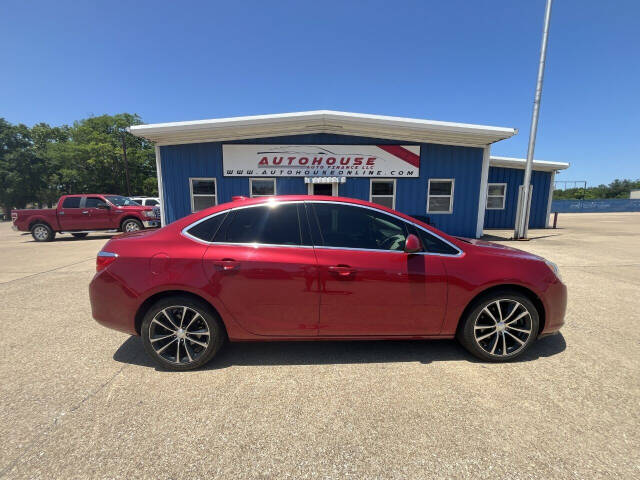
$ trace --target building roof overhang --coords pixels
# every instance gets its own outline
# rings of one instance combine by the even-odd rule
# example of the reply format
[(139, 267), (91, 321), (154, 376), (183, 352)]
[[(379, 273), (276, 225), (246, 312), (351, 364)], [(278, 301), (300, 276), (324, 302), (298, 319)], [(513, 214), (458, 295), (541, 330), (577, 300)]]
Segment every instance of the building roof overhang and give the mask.
[[(525, 169), (526, 163), (526, 159), (509, 157), (495, 156), (490, 156), (490, 166), (510, 168)], [(567, 169), (571, 163), (539, 160), (533, 160), (533, 170), (544, 171), (557, 171)]]
[(324, 133), (386, 139), (412, 142), (483, 147), (504, 139), (509, 138), (517, 133), (517, 129), (513, 128), (435, 121), (429, 120), (322, 110), (302, 112), (225, 118), (215, 119), (130, 126), (129, 131), (136, 136), (143, 137), (160, 145), (168, 145), (249, 139), (307, 134)]

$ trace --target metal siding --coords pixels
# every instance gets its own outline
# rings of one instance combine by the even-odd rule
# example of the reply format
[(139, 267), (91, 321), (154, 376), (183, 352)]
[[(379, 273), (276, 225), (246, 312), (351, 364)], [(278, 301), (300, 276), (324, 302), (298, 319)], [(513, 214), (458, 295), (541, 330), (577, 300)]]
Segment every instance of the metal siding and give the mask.
[[(276, 177), (276, 193), (280, 195), (307, 194), (308, 190), (307, 186), (304, 182), (304, 178), (300, 177)], [(235, 178), (233, 177), (225, 177), (225, 181), (229, 178)]]
[[(490, 167), (488, 183), (507, 183), (507, 188), (505, 202), (505, 208), (501, 210), (486, 210), (484, 228), (507, 229), (514, 228), (517, 207), (518, 191), (524, 180), (524, 170), (500, 167)], [(533, 188), (533, 193), (529, 223), (529, 228), (546, 228), (546, 214), (551, 172), (533, 171), (531, 181)]]
[[(430, 224), (450, 234), (474, 237), (477, 223), (478, 203), (483, 154), (483, 149), (479, 148), (440, 145), (436, 144), (421, 144), (420, 174), (419, 180), (400, 178), (397, 181), (396, 209), (410, 215), (417, 215), (429, 217)], [(453, 213), (449, 214), (427, 213), (427, 194), (429, 178), (454, 179)]]
[[(421, 144), (420, 178), (397, 178), (396, 209), (411, 215), (429, 216), (432, 224), (448, 233), (474, 237), (475, 233), (483, 150), (479, 148), (428, 144)], [(230, 201), (233, 195), (249, 195), (249, 177), (224, 177), (222, 169), (222, 143), (249, 144), (341, 144), (347, 145), (390, 144), (409, 144), (413, 143), (381, 139), (330, 134), (310, 134), (268, 138), (245, 139), (236, 141), (178, 145), (161, 147), (162, 177), (164, 189), (167, 221), (171, 222), (190, 214), (189, 177), (216, 177), (219, 203)], [(455, 178), (453, 214), (426, 214), (427, 187), (429, 178)], [(339, 195), (365, 200), (369, 200), (370, 178), (348, 178), (346, 183), (339, 185)], [(303, 178), (277, 177), (277, 194), (307, 194), (307, 188)]]

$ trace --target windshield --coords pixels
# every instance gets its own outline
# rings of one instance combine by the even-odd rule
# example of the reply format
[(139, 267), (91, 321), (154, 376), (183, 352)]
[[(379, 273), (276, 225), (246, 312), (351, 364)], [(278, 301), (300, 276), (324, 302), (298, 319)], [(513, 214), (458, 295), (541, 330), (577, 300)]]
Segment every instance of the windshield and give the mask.
[(139, 206), (139, 204), (127, 197), (115, 195), (106, 195), (105, 198), (111, 203), (117, 206)]

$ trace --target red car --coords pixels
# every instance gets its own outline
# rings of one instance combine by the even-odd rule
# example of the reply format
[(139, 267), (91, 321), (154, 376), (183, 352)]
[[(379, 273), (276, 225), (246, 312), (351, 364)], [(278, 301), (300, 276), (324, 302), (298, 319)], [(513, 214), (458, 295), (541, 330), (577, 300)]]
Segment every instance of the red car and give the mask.
[(567, 293), (554, 264), (538, 256), (491, 243), (449, 236), (411, 217), (376, 204), (349, 198), (313, 196), (281, 196), (251, 199), (239, 199), (190, 215), (159, 230), (122, 235), (111, 239), (97, 256), (97, 272), (89, 287), (93, 318), (108, 327), (142, 337), (145, 350), (162, 367), (178, 370), (194, 369), (209, 361), (226, 341), (298, 340), (407, 339), (457, 338), (470, 352), (486, 361), (506, 361), (520, 356), (540, 336), (557, 332), (563, 324)]
[(142, 206), (126, 197), (117, 195), (89, 194), (80, 195), (64, 195), (59, 200), (55, 209), (29, 209), (15, 210), (11, 212), (14, 231), (30, 231), (35, 241), (41, 242), (52, 241), (57, 233), (69, 233), (78, 238), (85, 238), (90, 232), (99, 231), (119, 230), (125, 232), (130, 232), (159, 226), (159, 209), (151, 207)]

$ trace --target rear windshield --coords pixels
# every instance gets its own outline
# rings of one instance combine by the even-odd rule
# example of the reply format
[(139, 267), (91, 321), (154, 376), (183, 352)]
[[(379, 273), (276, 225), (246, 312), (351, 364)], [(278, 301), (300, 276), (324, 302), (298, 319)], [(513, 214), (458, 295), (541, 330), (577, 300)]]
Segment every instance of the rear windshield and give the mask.
[(127, 197), (115, 195), (106, 195), (105, 198), (111, 203), (117, 206), (138, 206), (141, 204), (139, 204), (133, 200)]

